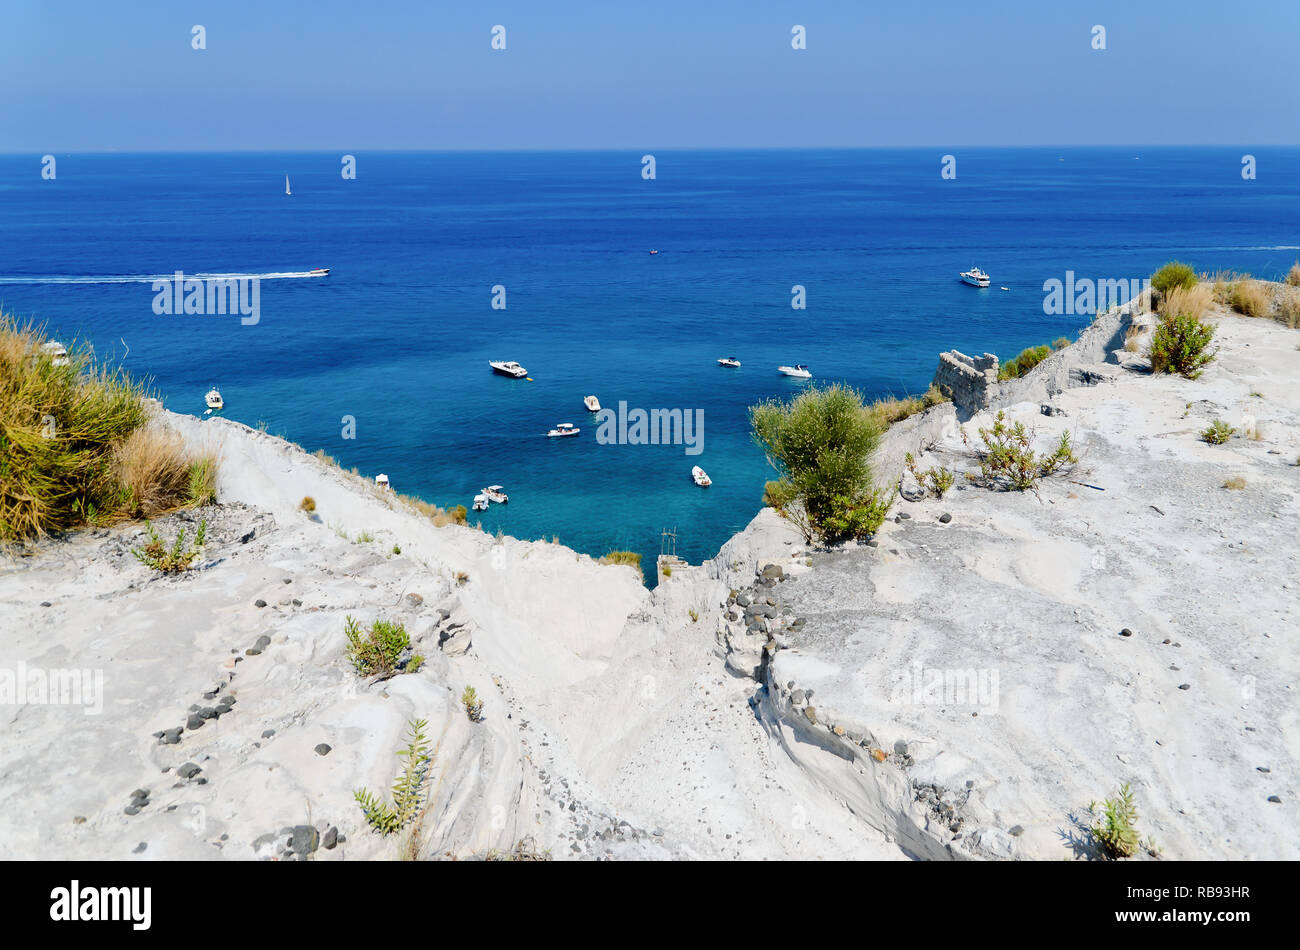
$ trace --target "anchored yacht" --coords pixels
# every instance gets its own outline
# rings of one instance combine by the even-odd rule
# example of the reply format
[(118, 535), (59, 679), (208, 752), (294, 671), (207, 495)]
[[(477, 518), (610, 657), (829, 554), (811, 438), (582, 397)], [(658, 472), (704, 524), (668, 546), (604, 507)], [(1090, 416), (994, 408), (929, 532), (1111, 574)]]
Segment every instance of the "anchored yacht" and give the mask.
[(490, 366), (495, 373), (515, 378), (523, 378), (527, 377), (527, 370), (515, 361), (490, 361)]
[(972, 267), (970, 271), (964, 272), (959, 276), (963, 282), (976, 287), (986, 287), (990, 286), (990, 276), (977, 267)]
[(805, 379), (810, 378), (812, 374), (804, 364), (797, 364), (793, 366), (783, 365), (778, 367), (778, 371), (782, 374), (791, 377)]

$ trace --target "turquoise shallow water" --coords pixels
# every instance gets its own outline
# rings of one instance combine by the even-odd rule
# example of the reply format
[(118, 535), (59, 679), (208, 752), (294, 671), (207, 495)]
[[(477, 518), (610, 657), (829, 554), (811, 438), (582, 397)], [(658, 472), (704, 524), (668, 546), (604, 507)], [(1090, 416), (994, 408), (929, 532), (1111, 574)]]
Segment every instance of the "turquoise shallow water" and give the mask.
[[(871, 396), (924, 391), (942, 349), (1008, 354), (1080, 329), (1087, 316), (1043, 314), (1044, 280), (1139, 278), (1175, 256), (1209, 271), (1227, 267), (1275, 277), (1300, 254), (1300, 150), (1258, 150), (1260, 179), (1242, 181), (1239, 149), (965, 150), (954, 182), (940, 179), (940, 150), (658, 152), (656, 181), (641, 180), (640, 153), (359, 153), (356, 181), (341, 179), (339, 154), (59, 155), (57, 180), (42, 181), (38, 156), (0, 156), (0, 298), (6, 310), (46, 321), (61, 339), (86, 338), (134, 372), (152, 376), (169, 409), (201, 414), (203, 392), (219, 384), (230, 417), (275, 432), (441, 505), (468, 504), (479, 487), (501, 482), (512, 499), (481, 517), (487, 530), (559, 540), (596, 555), (617, 547), (657, 554), (661, 529), (677, 526), (679, 553), (694, 561), (708, 557), (756, 513), (769, 468), (748, 435), (747, 406), (802, 386), (775, 373), (778, 363), (806, 362), (818, 381), (844, 380)], [(228, 316), (157, 316), (149, 283), (99, 281), (124, 275), (299, 272), (319, 265), (333, 268), (328, 279), (263, 280), (257, 325)], [(600, 445), (580, 400), (591, 392), (605, 405), (704, 411), (704, 453), (687, 456), (682, 446)], [(533, 382), (491, 375), (487, 360), (521, 361)], [(994, 287), (977, 291), (956, 280), (973, 263), (991, 273)], [(585, 429), (577, 439), (545, 439), (545, 430), (565, 420)], [(697, 462), (713, 476), (713, 488), (697, 489), (688, 475)], [(505, 285), (507, 310), (491, 310), (492, 286)], [(789, 306), (795, 283), (807, 288), (807, 310)], [(744, 361), (739, 371), (715, 365), (726, 354)], [(356, 439), (342, 438), (345, 415), (356, 419)]]

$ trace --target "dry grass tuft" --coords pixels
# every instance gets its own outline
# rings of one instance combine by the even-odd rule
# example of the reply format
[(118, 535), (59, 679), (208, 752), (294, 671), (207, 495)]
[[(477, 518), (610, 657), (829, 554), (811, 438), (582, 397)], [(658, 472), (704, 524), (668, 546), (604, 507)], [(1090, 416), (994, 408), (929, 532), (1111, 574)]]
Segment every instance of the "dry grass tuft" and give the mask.
[(1236, 476), (1226, 480), (1223, 485), (1224, 489), (1235, 490), (1244, 490), (1246, 487), (1246, 479), (1240, 476)]
[(1286, 284), (1293, 286), (1300, 287), (1300, 260), (1297, 260), (1290, 269), (1285, 279)]
[(151, 426), (146, 426), (136, 430), (113, 448), (111, 466), (112, 477), (122, 490), (121, 512), (129, 518), (149, 518), (177, 509), (207, 504), (215, 498), (215, 460), (211, 457), (193, 457), (178, 434)]
[(1250, 317), (1266, 317), (1270, 315), (1272, 308), (1271, 294), (1262, 282), (1250, 278), (1234, 282), (1228, 289), (1227, 303), (1233, 310)]
[(874, 420), (882, 431), (893, 424), (932, 407), (950, 401), (937, 388), (932, 387), (920, 397), (905, 397), (901, 399), (889, 397), (877, 400), (866, 407), (866, 411)]
[(1203, 318), (1214, 302), (1214, 290), (1209, 284), (1199, 283), (1189, 288), (1179, 287), (1172, 288), (1162, 299), (1159, 308), (1160, 315), (1181, 314), (1191, 315), (1197, 319)]

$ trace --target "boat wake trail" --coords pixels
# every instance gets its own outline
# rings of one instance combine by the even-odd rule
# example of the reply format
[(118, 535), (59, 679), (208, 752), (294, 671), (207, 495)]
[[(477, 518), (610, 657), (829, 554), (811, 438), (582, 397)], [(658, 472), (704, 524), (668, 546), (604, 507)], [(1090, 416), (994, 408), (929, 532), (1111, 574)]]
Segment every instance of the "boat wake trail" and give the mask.
[[(0, 284), (96, 284), (153, 283), (157, 281), (172, 281), (176, 275), (172, 274), (104, 276), (91, 275), (71, 276), (0, 276)], [(254, 279), (265, 280), (288, 279), (301, 279), (325, 276), (308, 271), (292, 272), (238, 273), (205, 273), (183, 274), (184, 280), (228, 279)]]

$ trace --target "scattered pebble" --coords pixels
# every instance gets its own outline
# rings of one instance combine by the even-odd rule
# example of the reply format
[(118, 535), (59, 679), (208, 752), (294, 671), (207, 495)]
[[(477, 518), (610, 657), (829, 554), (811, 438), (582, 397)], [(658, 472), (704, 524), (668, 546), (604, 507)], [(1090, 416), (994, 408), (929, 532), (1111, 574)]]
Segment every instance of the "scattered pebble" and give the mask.
[(331, 750), (331, 746), (325, 743), (321, 743), (315, 746), (314, 751), (319, 755), (324, 756), (328, 755)]

